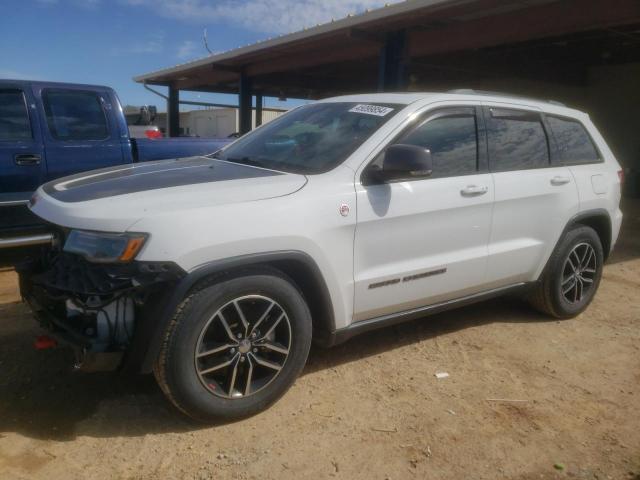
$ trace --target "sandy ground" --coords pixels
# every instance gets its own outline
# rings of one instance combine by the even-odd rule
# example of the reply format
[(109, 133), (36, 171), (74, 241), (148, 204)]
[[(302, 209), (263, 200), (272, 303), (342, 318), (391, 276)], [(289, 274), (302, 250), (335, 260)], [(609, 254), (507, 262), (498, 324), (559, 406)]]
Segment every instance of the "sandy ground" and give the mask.
[[(313, 349), (307, 368), (292, 390), (270, 410), (248, 420), (206, 428), (187, 422), (168, 405), (151, 377), (124, 379), (112, 374), (82, 374), (71, 372), (72, 355), (63, 349), (35, 352), (31, 345), (38, 330), (27, 308), (19, 302), (14, 273), (0, 272), (0, 479), (70, 479), (83, 478), (152, 479), (159, 478), (286, 479), (310, 478), (379, 479), (640, 479), (640, 237), (640, 202), (627, 203), (623, 236), (605, 272), (599, 293), (588, 311), (576, 319), (560, 322), (538, 315), (517, 299), (500, 299), (361, 336), (332, 350)], [(436, 379), (435, 372), (448, 371), (450, 378)]]

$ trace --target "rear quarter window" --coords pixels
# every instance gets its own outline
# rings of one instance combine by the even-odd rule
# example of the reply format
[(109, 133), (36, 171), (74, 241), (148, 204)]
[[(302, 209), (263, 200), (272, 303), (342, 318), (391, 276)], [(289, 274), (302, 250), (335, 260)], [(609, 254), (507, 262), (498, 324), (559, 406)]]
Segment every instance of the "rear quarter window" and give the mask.
[(547, 115), (547, 121), (554, 137), (563, 163), (567, 165), (575, 165), (602, 162), (601, 156), (588, 132), (581, 122), (571, 119)]

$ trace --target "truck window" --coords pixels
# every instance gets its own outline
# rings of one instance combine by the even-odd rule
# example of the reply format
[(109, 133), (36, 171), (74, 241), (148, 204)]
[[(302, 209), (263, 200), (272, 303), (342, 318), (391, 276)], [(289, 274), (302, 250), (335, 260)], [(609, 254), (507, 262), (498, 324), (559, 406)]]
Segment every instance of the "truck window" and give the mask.
[(25, 98), (22, 91), (13, 89), (8, 89), (4, 90), (0, 90), (0, 141), (9, 141), (30, 140), (32, 137), (32, 133)]
[(43, 94), (43, 102), (49, 131), (54, 138), (61, 140), (105, 140), (109, 135), (105, 114), (102, 108), (101, 101), (98, 94), (94, 92), (63, 90), (45, 90)]
[(565, 165), (576, 165), (601, 162), (601, 158), (590, 136), (583, 125), (578, 121), (570, 119), (551, 116), (547, 116), (549, 126), (558, 146), (562, 160)]
[(412, 131), (396, 143), (415, 145), (429, 149), (432, 153), (433, 165), (433, 172), (430, 178), (437, 178), (466, 175), (476, 173), (477, 169), (477, 157), (478, 153), (476, 119), (474, 114), (457, 115), (443, 116), (429, 120)]
[(550, 163), (548, 140), (539, 114), (535, 112), (490, 108), (487, 120), (487, 128), (491, 171), (496, 172), (531, 169), (548, 167)]

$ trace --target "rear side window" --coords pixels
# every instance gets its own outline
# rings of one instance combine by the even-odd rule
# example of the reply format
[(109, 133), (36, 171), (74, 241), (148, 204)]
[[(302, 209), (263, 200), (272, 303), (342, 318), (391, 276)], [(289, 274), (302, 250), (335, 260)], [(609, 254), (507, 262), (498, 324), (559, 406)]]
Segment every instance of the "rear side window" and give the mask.
[(569, 165), (574, 165), (600, 162), (601, 158), (590, 136), (583, 125), (578, 121), (570, 119), (551, 116), (547, 116), (547, 120), (557, 144), (563, 163)]
[(70, 91), (46, 90), (43, 95), (43, 101), (49, 130), (54, 138), (61, 140), (101, 140), (108, 137), (107, 121), (102, 107), (100, 98), (96, 92)]
[(32, 133), (25, 98), (23, 92), (19, 90), (10, 89), (6, 90), (0, 90), (0, 141), (9, 141), (30, 140), (32, 137)]
[(491, 170), (497, 172), (540, 168), (549, 166), (550, 162), (549, 147), (546, 133), (544, 129), (540, 115), (535, 112), (490, 108), (487, 122), (487, 129)]
[(440, 116), (427, 121), (409, 133), (396, 143), (415, 145), (429, 149), (432, 153), (433, 167), (432, 178), (457, 176), (475, 173), (477, 169), (478, 147), (476, 118), (474, 113), (467, 114), (456, 114)]

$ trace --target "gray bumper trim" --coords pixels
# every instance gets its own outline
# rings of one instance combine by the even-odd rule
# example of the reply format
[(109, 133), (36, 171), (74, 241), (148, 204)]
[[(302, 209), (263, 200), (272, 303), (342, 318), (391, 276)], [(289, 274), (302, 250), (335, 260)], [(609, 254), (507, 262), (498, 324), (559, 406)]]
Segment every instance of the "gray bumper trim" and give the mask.
[(53, 242), (53, 234), (48, 233), (46, 234), (31, 235), (25, 236), (4, 238), (0, 238), (0, 249), (7, 248), (11, 248), (50, 244)]

